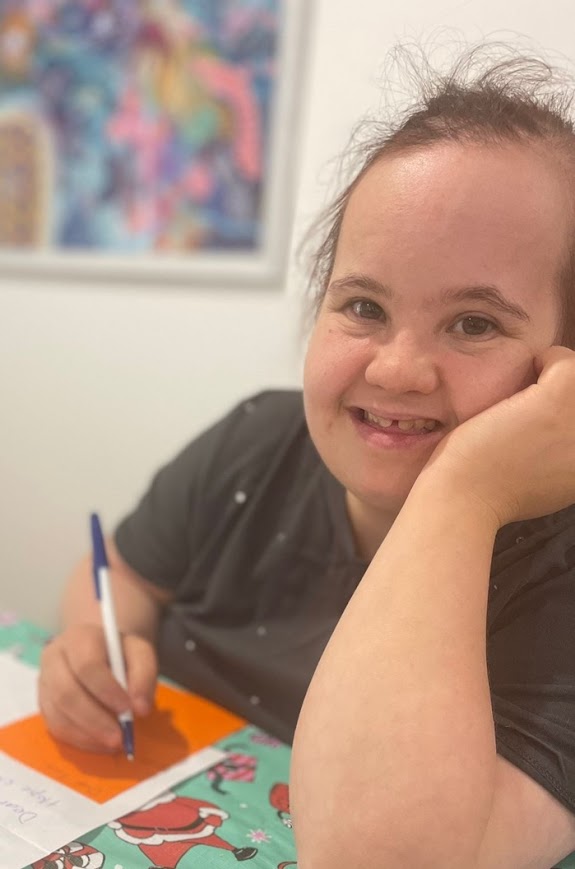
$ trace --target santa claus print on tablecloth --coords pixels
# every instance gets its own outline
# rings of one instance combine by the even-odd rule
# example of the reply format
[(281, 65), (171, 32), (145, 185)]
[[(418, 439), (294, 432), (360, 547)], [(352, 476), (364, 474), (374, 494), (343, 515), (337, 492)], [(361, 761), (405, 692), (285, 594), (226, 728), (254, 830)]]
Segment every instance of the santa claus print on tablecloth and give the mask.
[(175, 869), (181, 858), (191, 849), (200, 846), (228, 851), (239, 863), (248, 860), (257, 855), (257, 849), (252, 847), (237, 848), (219, 836), (215, 832), (229, 816), (227, 812), (207, 801), (166, 792), (137, 811), (127, 814), (108, 824), (120, 839), (137, 847), (151, 862), (152, 866), (164, 869)]

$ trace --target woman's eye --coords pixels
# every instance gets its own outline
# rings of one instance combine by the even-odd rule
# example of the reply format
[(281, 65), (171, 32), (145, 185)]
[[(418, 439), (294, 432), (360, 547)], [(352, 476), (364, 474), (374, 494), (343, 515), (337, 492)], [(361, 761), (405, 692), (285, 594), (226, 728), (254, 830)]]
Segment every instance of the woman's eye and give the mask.
[(348, 309), (359, 319), (369, 319), (376, 320), (380, 319), (383, 313), (383, 309), (376, 303), (368, 299), (360, 299), (352, 302), (348, 305)]
[[(469, 336), (484, 336), (499, 328), (493, 322), (485, 318), (478, 316), (470, 315), (462, 318), (455, 324), (454, 331)], [(456, 328), (459, 325), (461, 329)]]

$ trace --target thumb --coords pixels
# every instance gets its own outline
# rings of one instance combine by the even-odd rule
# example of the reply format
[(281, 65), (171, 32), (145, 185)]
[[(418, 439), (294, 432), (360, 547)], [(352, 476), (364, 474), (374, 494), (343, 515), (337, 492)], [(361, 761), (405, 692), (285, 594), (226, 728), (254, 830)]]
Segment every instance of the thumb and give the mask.
[(153, 705), (155, 688), (158, 672), (157, 658), (155, 649), (152, 643), (148, 640), (136, 635), (127, 635), (123, 639), (128, 685), (128, 690), (133, 706), (134, 712), (139, 715), (145, 715), (149, 713)]

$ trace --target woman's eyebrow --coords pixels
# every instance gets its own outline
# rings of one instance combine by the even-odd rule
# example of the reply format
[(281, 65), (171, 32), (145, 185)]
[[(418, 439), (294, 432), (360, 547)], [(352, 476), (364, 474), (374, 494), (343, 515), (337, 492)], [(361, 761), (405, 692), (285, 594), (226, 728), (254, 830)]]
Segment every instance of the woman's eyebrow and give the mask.
[(498, 288), (492, 285), (475, 285), (456, 289), (447, 289), (441, 295), (441, 303), (448, 303), (466, 301), (477, 301), (489, 304), (503, 313), (525, 322), (530, 322), (530, 318), (527, 312), (519, 305), (507, 299)]
[[(488, 304), (502, 313), (525, 322), (530, 322), (530, 318), (527, 312), (519, 305), (507, 299), (499, 289), (492, 285), (479, 284), (457, 288), (450, 288), (443, 291), (439, 299), (439, 304), (443, 305), (456, 302), (475, 301)], [(329, 288), (330, 292), (339, 293), (352, 290), (368, 291), (389, 300), (395, 296), (394, 291), (388, 286), (374, 278), (358, 273), (351, 273), (335, 280), (330, 283)]]
[(387, 299), (391, 299), (394, 295), (391, 289), (374, 278), (358, 273), (350, 273), (329, 283), (328, 290), (336, 293), (340, 293), (351, 290), (359, 290), (368, 291), (381, 296)]

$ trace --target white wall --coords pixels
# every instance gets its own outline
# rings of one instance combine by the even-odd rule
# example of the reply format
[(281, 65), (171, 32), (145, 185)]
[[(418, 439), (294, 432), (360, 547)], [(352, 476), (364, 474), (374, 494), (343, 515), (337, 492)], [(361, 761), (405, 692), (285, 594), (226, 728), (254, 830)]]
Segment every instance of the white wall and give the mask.
[(108, 529), (131, 505), (156, 467), (187, 441), (189, 437), (247, 393), (268, 386), (298, 384), (297, 342), (292, 326), (289, 301), (281, 291), (242, 293), (151, 289), (33, 286), (13, 285), (2, 289), (0, 304), (0, 399), (1, 406), (0, 503), (0, 601), (42, 624), (53, 625), (61, 583), (88, 544), (87, 513), (99, 509)]
[[(269, 386), (298, 385), (300, 372), (299, 303), (301, 276), (292, 265), (285, 286), (266, 291), (202, 291), (177, 288), (35, 283), (0, 280), (0, 602), (49, 627), (55, 626), (57, 602), (66, 574), (87, 546), (87, 513), (98, 508), (108, 528), (134, 503), (154, 469), (199, 430), (245, 394)], [(473, 41), (494, 33), (509, 42), (521, 34), (534, 47), (575, 60), (573, 0), (552, 0), (547, 4), (526, 0), (405, 0), (397, 5), (377, 0), (316, 0), (307, 77), (307, 92), (302, 95), (302, 131), (297, 143), (300, 159), (295, 239), (332, 190), (330, 161), (341, 151), (358, 116), (381, 103), (379, 79), (386, 50), (399, 39), (428, 38), (441, 26), (457, 28), (455, 36)]]

